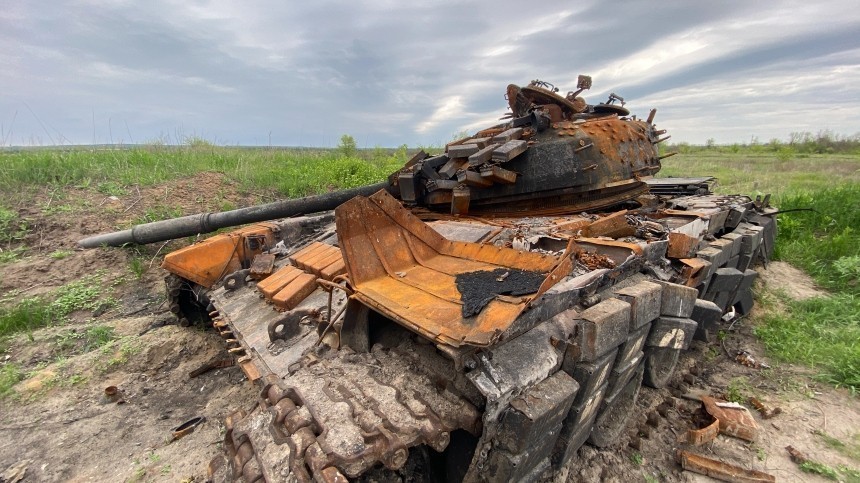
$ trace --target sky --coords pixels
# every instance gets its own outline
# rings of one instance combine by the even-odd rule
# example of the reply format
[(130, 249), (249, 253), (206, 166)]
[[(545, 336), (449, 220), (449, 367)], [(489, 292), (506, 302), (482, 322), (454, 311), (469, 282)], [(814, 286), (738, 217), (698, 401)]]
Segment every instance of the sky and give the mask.
[(828, 131), (845, 136), (860, 134), (860, 10), (854, 1), (595, 1), (545, 1), (537, 3), (494, 1), (264, 1), (122, 0), (25, 2), (6, 1), (0, 11), (0, 145), (51, 145), (160, 142), (180, 143), (194, 137), (225, 145), (336, 146), (342, 134), (353, 135), (359, 147), (444, 144), (463, 131), (473, 132), (496, 123), (508, 110), (504, 95), (507, 84), (527, 85), (533, 78), (553, 83), (564, 93), (575, 89), (578, 74), (591, 75), (594, 87), (582, 95), (591, 103), (604, 102), (611, 91), (623, 96), (632, 112), (644, 118), (655, 107), (657, 127), (668, 130), (673, 142), (730, 144), (788, 138), (791, 133)]

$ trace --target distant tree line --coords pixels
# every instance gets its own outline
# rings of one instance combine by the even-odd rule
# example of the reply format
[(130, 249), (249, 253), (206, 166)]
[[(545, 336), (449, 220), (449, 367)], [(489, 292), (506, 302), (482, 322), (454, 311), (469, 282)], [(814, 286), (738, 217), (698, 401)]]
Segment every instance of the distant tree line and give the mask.
[(714, 138), (708, 139), (704, 145), (692, 144), (684, 142), (673, 144), (666, 146), (666, 151), (676, 151), (680, 153), (691, 153), (711, 150), (721, 152), (749, 152), (774, 153), (779, 157), (789, 157), (800, 154), (860, 154), (860, 133), (848, 136), (838, 134), (828, 130), (823, 130), (815, 134), (808, 132), (792, 132), (786, 141), (774, 138), (765, 143), (753, 136), (748, 143), (718, 144)]

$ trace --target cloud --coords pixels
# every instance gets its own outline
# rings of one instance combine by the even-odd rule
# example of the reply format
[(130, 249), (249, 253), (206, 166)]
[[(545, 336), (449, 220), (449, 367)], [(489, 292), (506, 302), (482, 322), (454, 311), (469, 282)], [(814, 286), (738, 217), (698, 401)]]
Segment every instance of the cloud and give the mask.
[(490, 3), (474, 1), (255, 2), (158, 0), (150, 2), (58, 1), (48, 9), (18, 1), (0, 11), (0, 82), (0, 124), (12, 144), (51, 143), (50, 138), (80, 143), (116, 141), (116, 124), (128, 125), (124, 138), (149, 139), (180, 131), (202, 133), (229, 144), (268, 144), (298, 145), (333, 145), (346, 132), (369, 145), (436, 144), (449, 140), (454, 133), (493, 124), (505, 113), (504, 86), (539, 79), (553, 82), (564, 91), (572, 89), (579, 73), (594, 76), (594, 90), (585, 94), (590, 101), (602, 101), (610, 91), (623, 95), (635, 113), (658, 107), (658, 119), (677, 141), (701, 142), (713, 136), (719, 142), (747, 141), (750, 136), (785, 138), (793, 130), (813, 130), (818, 124), (845, 135), (860, 131), (858, 81), (860, 12), (845, 0), (812, 3), (789, 0), (664, 4), (635, 0), (611, 6), (602, 1), (548, 2), (536, 6), (505, 0)]

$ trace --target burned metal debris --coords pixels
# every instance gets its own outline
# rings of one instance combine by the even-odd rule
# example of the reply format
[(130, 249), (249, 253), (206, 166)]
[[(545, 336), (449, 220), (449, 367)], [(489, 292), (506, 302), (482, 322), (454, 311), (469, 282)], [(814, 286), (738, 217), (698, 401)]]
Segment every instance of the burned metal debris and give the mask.
[(709, 476), (715, 479), (732, 483), (760, 483), (775, 482), (776, 478), (772, 475), (759, 471), (744, 468), (708, 457), (682, 450), (679, 450), (676, 454), (676, 459), (683, 469), (695, 472), (704, 475)]
[[(752, 304), (753, 264), (770, 258), (777, 231), (772, 208), (743, 195), (712, 195), (713, 178), (654, 179), (663, 157), (656, 146), (669, 137), (654, 125), (654, 109), (644, 119), (631, 116), (620, 95), (611, 94), (605, 103), (590, 104), (580, 95), (591, 86), (591, 78), (581, 76), (575, 90), (564, 94), (547, 81), (506, 87), (510, 112), (503, 122), (451, 143), (439, 154), (417, 153), (384, 183), (318, 196), (160, 222), (81, 241), (83, 247), (150, 241), (202, 233), (240, 222), (255, 224), (213, 237), (164, 256), (169, 309), (181, 324), (210, 323), (224, 340), (226, 353), (262, 391), (250, 411), (238, 411), (225, 420), (224, 454), (209, 465), (213, 481), (342, 481), (346, 478), (407, 479), (433, 469), (445, 481), (534, 481), (562, 474), (585, 442), (601, 448), (612, 444), (629, 424), (641, 386), (664, 387), (673, 379), (679, 356), (695, 339), (709, 341), (719, 330), (723, 313), (747, 314)], [(690, 443), (704, 443), (718, 429), (741, 437), (756, 438), (746, 412), (714, 402), (707, 406), (715, 417), (686, 436)], [(741, 474), (686, 453), (680, 464), (716, 475)]]
[(462, 314), (464, 318), (470, 317), (479, 313), (488, 303), (499, 295), (517, 296), (536, 293), (545, 278), (545, 274), (513, 269), (498, 268), (491, 271), (479, 271), (457, 274), (455, 278), (455, 284), (461, 295), (462, 307)]

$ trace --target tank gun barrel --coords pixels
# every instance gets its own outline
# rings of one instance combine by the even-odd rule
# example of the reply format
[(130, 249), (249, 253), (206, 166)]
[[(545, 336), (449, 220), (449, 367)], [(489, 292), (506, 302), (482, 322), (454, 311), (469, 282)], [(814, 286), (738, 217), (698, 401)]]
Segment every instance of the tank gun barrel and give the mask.
[(203, 213), (138, 225), (126, 230), (89, 237), (79, 241), (79, 246), (83, 248), (93, 248), (101, 246), (121, 246), (128, 243), (145, 244), (211, 232), (221, 228), (331, 210), (356, 196), (369, 196), (382, 189), (389, 190), (391, 185), (385, 181), (375, 184), (303, 198), (282, 200), (271, 203), (222, 212)]

